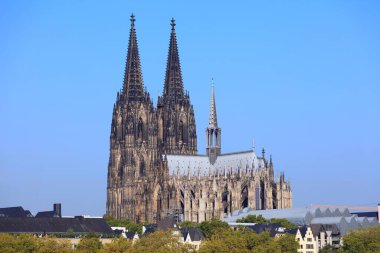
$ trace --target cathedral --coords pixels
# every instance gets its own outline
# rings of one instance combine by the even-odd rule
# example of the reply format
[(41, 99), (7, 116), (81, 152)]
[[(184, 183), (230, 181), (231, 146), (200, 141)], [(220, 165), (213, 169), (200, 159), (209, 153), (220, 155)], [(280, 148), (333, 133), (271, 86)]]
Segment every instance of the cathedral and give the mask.
[(206, 154), (198, 154), (196, 125), (193, 105), (191, 104), (189, 92), (184, 89), (175, 28), (175, 22), (172, 18), (170, 39), (163, 94), (158, 97), (157, 106), (154, 105), (144, 85), (135, 28), (135, 19), (132, 13), (128, 50), (122, 89), (118, 92), (113, 109), (110, 139), (110, 155), (108, 169), (107, 194), (107, 215), (119, 218), (128, 218), (135, 222), (144, 222), (155, 223), (172, 214), (182, 221), (202, 222), (214, 218), (222, 218), (230, 215), (235, 211), (246, 208), (261, 209), (292, 208), (292, 193), (290, 185), (281, 172), (275, 179), (273, 162), (271, 156), (267, 160), (264, 149), (258, 157), (254, 149), (230, 153), (222, 153), (222, 131), (218, 125), (214, 87), (212, 83), (209, 120), (206, 130)]

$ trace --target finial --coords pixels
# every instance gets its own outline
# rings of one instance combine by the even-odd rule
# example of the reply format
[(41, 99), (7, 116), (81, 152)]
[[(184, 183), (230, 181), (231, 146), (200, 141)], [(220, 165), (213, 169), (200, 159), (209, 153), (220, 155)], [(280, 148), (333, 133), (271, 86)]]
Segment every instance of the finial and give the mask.
[(255, 139), (253, 139), (252, 142), (252, 149), (254, 153), (255, 151)]
[(132, 13), (130, 17), (131, 17), (130, 20), (132, 24), (133, 25), (134, 25), (135, 17), (134, 13)]
[(174, 28), (176, 24), (175, 25), (175, 21), (174, 16), (171, 20), (171, 22), (172, 30), (176, 29)]
[(212, 87), (214, 87), (214, 79), (212, 77)]
[(263, 147), (262, 152), (262, 156), (265, 160), (265, 149)]

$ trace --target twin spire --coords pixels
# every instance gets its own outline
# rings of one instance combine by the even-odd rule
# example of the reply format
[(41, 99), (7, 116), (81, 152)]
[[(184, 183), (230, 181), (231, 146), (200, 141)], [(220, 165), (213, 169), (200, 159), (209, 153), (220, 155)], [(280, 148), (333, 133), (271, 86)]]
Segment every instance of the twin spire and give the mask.
[[(135, 17), (133, 13), (130, 20), (131, 24), (129, 42), (127, 57), (126, 62), (123, 89), (123, 93), (126, 97), (128, 101), (141, 101), (145, 96), (145, 92), (143, 82), (141, 66), (135, 28)], [(164, 88), (164, 98), (171, 104), (172, 102), (177, 103), (181, 102), (184, 97), (183, 83), (176, 36), (175, 29), (175, 21), (173, 17), (171, 21), (171, 33), (167, 64)]]
[(184, 97), (183, 85), (181, 69), (178, 49), (175, 28), (175, 21), (172, 17), (171, 24), (171, 32), (169, 48), (168, 55), (166, 71), (164, 89), (164, 96), (169, 100), (167, 101), (171, 104), (180, 102)]
[(129, 42), (127, 57), (125, 69), (124, 79), (123, 86), (123, 93), (126, 97), (128, 101), (138, 101), (142, 99), (145, 95), (145, 90), (144, 92), (142, 73), (139, 55), (139, 53), (136, 35), (134, 23), (135, 21), (135, 17), (133, 13), (131, 16), (131, 24)]

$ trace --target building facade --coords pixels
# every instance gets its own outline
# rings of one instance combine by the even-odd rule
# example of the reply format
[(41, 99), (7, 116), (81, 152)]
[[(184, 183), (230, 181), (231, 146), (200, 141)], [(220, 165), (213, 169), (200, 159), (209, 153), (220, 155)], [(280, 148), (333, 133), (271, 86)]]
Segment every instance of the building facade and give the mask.
[(261, 156), (257, 156), (254, 150), (225, 154), (221, 153), (221, 128), (217, 125), (216, 103), (213, 85), (212, 89), (209, 122), (206, 132), (207, 149), (205, 155), (199, 155), (197, 149), (197, 136), (194, 109), (191, 103), (189, 92), (184, 90), (174, 20), (172, 18), (170, 40), (163, 94), (158, 97), (157, 106), (154, 106), (149, 94), (144, 86), (135, 28), (135, 19), (132, 15), (128, 50), (122, 90), (117, 95), (113, 110), (110, 140), (110, 156), (108, 170), (107, 205), (107, 214), (116, 218), (126, 217), (136, 222), (157, 222), (169, 214), (177, 216), (181, 220), (200, 222), (216, 217), (222, 218), (236, 210), (247, 207), (257, 209), (292, 208), (292, 193), (289, 182), (285, 181), (283, 172), (275, 181), (272, 157), (267, 160), (263, 149)]

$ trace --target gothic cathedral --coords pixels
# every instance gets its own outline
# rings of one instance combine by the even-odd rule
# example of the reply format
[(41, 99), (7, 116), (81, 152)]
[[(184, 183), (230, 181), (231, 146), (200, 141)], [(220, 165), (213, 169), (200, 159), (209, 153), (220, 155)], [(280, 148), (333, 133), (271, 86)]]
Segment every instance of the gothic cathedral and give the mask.
[(206, 154), (202, 155), (197, 153), (197, 137), (194, 110), (190, 100), (189, 92), (184, 90), (176, 36), (174, 18), (171, 22), (171, 32), (163, 95), (158, 97), (157, 107), (154, 106), (149, 94), (144, 87), (135, 28), (135, 19), (132, 15), (128, 50), (122, 90), (117, 95), (113, 110), (110, 140), (110, 155), (108, 168), (107, 207), (107, 215), (119, 218), (128, 218), (136, 222), (146, 222), (155, 223), (169, 215), (175, 215), (180, 220), (200, 222), (216, 217), (221, 218), (243, 208), (259, 209), (292, 208), (292, 194), (290, 183), (285, 180), (283, 172), (275, 180), (272, 158), (266, 159), (264, 149), (260, 157), (252, 150), (222, 154), (221, 149), (221, 128), (218, 128), (214, 84), (212, 86), (209, 121), (206, 131)]

